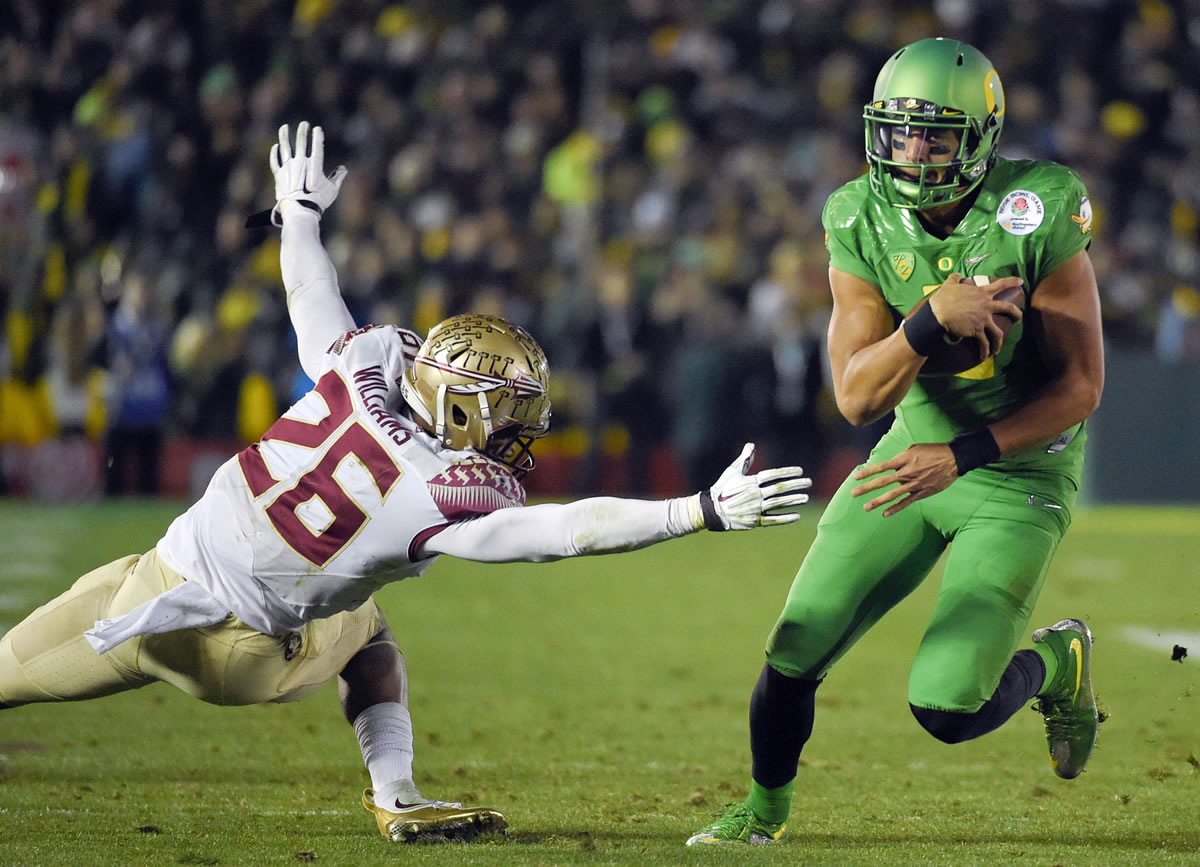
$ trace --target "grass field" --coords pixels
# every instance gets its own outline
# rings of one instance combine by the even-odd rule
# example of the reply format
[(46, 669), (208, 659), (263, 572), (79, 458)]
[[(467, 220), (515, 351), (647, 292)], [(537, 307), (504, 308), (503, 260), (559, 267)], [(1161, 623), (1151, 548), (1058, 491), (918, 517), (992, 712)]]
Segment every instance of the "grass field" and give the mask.
[[(1086, 617), (1097, 637), (1093, 677), (1109, 719), (1088, 772), (1072, 783), (1052, 776), (1038, 715), (1024, 711), (995, 734), (956, 748), (939, 744), (920, 730), (906, 708), (907, 669), (937, 591), (935, 578), (898, 608), (835, 669), (818, 695), (817, 725), (798, 780), (791, 839), (782, 846), (738, 852), (684, 849), (682, 841), (724, 803), (744, 794), (748, 778), (747, 699), (762, 662), (762, 645), (816, 524), (817, 509), (793, 527), (755, 533), (698, 536), (632, 554), (537, 566), (484, 567), (444, 558), (425, 577), (387, 588), (378, 598), (409, 659), (417, 743), (417, 778), (427, 796), (496, 806), (510, 818), (509, 835), (473, 845), (390, 847), (357, 802), (367, 779), (352, 732), (341, 718), (333, 689), (294, 705), (225, 709), (206, 706), (162, 685), (89, 703), (36, 706), (0, 713), (0, 864), (197, 864), (568, 863), (1055, 864), (1200, 863), (1200, 510), (1098, 508), (1081, 510), (1059, 553), (1031, 625), (1045, 625), (1067, 615)], [(152, 546), (180, 505), (137, 502), (58, 508), (0, 501), (0, 633), (96, 564)], [(1191, 650), (1182, 663), (1170, 660), (1176, 643)]]

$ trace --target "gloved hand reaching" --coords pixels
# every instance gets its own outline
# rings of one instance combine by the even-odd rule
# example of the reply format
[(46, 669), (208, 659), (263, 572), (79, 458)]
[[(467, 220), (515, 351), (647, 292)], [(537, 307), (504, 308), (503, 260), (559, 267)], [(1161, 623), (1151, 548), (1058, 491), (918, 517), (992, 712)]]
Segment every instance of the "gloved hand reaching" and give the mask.
[(757, 526), (785, 524), (798, 520), (799, 514), (784, 511), (808, 502), (808, 495), (800, 492), (811, 488), (811, 479), (804, 477), (802, 468), (797, 466), (768, 469), (753, 475), (746, 474), (754, 460), (755, 444), (747, 443), (739, 456), (722, 474), (712, 488), (698, 494), (705, 527), (713, 531), (751, 529)]

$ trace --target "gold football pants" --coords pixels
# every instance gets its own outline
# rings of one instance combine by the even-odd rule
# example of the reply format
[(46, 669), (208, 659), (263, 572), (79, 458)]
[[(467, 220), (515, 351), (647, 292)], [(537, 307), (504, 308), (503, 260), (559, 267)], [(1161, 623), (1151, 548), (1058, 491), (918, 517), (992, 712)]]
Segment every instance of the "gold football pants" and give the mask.
[(120, 558), (83, 576), (69, 590), (31, 613), (0, 640), (0, 703), (13, 706), (37, 702), (84, 700), (136, 688), (161, 680), (201, 700), (218, 705), (239, 705), (297, 700), (334, 679), (349, 660), (371, 640), (383, 623), (373, 599), (358, 609), (308, 623), (301, 631), (283, 636), (263, 635), (231, 615), (216, 625), (130, 639), (102, 656), (96, 653), (83, 635), (97, 620), (119, 616), (184, 581), (152, 551), (144, 555)]

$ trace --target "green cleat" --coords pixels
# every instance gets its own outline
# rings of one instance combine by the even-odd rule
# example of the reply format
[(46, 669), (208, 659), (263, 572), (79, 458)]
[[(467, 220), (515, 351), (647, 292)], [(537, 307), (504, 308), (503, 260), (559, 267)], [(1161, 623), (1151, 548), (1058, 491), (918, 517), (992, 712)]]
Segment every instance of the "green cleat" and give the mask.
[(1094, 748), (1099, 722), (1099, 716), (1090, 678), (1090, 663), (1092, 636), (1087, 626), (1080, 620), (1068, 619), (1033, 632), (1032, 641), (1050, 646), (1058, 660), (1058, 670), (1054, 681), (1045, 685), (1034, 706), (1045, 718), (1051, 765), (1058, 777), (1072, 780), (1082, 772)]
[(688, 839), (685, 845), (690, 846), (698, 844), (768, 844), (782, 841), (787, 835), (787, 822), (771, 823), (762, 821), (743, 803), (727, 805), (717, 820), (702, 829)]

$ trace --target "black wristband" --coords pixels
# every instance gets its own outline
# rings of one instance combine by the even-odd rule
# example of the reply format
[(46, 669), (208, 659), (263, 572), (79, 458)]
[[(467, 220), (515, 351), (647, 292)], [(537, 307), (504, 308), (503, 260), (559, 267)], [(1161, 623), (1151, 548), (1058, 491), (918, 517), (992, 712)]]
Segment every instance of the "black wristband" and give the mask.
[(949, 444), (955, 460), (960, 478), (971, 470), (985, 465), (1000, 457), (1000, 449), (990, 430), (986, 426), (976, 431), (955, 437)]
[(903, 321), (901, 327), (907, 340), (914, 351), (919, 355), (926, 357), (932, 354), (937, 347), (947, 331), (937, 319), (928, 302), (921, 306), (909, 317)]
[(711, 531), (724, 531), (726, 528), (717, 513), (710, 489), (704, 489), (699, 494), (700, 502), (705, 528)]
[[(263, 228), (269, 226), (274, 225), (273, 220), (276, 209), (272, 208), (251, 214), (246, 220), (244, 226), (246, 228)], [(323, 210), (316, 203), (309, 200), (297, 199), (298, 204), (316, 212), (319, 217), (323, 215)]]
[(272, 225), (271, 219), (273, 209), (268, 209), (260, 211), (248, 216), (244, 224), (244, 228), (264, 228)]

